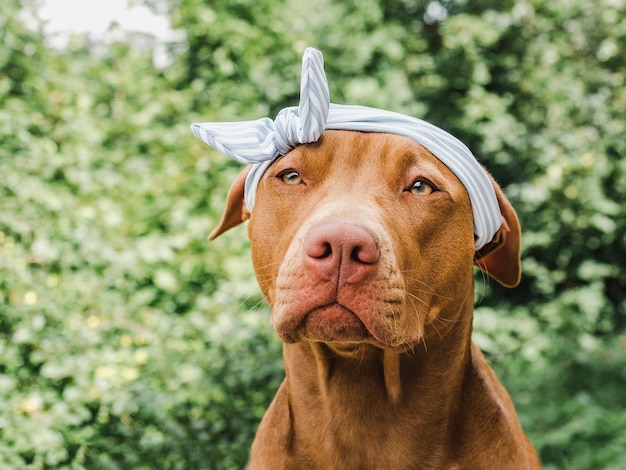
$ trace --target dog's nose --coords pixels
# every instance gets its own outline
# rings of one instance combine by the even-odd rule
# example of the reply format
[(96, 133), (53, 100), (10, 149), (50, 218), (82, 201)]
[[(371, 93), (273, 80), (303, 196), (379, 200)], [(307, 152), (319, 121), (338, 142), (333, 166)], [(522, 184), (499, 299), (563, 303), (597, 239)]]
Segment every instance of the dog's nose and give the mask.
[(320, 278), (324, 280), (338, 279), (339, 284), (345, 283), (354, 284), (363, 280), (373, 269), (379, 258), (379, 247), (376, 237), (363, 226), (355, 223), (337, 222), (324, 222), (312, 226), (306, 234), (303, 244), (305, 263)]

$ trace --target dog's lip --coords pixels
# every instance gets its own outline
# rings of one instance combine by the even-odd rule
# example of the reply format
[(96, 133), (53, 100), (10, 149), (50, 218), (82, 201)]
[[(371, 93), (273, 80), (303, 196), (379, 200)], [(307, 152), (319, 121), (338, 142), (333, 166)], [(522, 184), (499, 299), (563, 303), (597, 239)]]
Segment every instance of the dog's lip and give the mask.
[(302, 341), (307, 341), (327, 343), (352, 343), (369, 344), (378, 348), (398, 350), (413, 349), (415, 344), (421, 339), (421, 334), (409, 338), (402, 336), (395, 336), (388, 322), (395, 320), (389, 318), (389, 314), (384, 315), (386, 322), (380, 314), (371, 315), (372, 312), (355, 310), (348, 304), (339, 301), (335, 299), (326, 299), (326, 302), (311, 303), (305, 308), (292, 308), (285, 310), (290, 313), (286, 316), (283, 309), (274, 309), (272, 317), (273, 326), (281, 339), (286, 343), (296, 343)]
[(305, 315), (297, 328), (297, 333), (301, 339), (332, 344), (340, 344), (347, 345), (370, 344), (382, 348), (403, 350), (407, 348), (412, 349), (412, 341), (395, 344), (387, 339), (378, 335), (379, 332), (370, 328), (357, 313), (339, 302), (333, 302), (312, 309)]

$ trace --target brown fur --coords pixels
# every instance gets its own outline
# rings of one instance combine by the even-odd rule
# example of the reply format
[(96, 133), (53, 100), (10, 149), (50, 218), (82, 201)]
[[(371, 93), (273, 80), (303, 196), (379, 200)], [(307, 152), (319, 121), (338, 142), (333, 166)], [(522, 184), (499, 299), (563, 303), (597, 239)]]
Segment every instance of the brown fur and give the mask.
[[(491, 244), (475, 254), (470, 200), (463, 186), (447, 167), (410, 138), (386, 134), (327, 131), (317, 143), (299, 146), (270, 167), (259, 185), (254, 210), (250, 216), (243, 201), (243, 173), (230, 190), (226, 214), (211, 239), (250, 217), (249, 230), (256, 276), (272, 310), (271, 321), (283, 341), (286, 377), (257, 431), (248, 468), (253, 469), (541, 469), (536, 453), (522, 430), (508, 395), (471, 339), (474, 293), (473, 264), (508, 286), (517, 285), (520, 275), (520, 230), (515, 212), (494, 181), (505, 222)], [(408, 191), (416, 179), (430, 181), (437, 191), (418, 196)], [(288, 171), (297, 171), (303, 182), (289, 185), (281, 176)]]

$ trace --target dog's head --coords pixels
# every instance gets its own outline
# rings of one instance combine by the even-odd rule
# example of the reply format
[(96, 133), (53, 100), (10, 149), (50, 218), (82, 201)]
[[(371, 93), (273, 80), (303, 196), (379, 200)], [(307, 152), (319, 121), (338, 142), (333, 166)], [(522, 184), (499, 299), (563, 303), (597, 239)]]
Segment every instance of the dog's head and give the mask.
[(456, 322), (461, 306), (473, 303), (472, 263), (503, 284), (511, 287), (518, 283), (520, 274), (519, 246), (520, 230), (515, 212), (495, 182), (494, 187), (504, 222), (491, 242), (475, 252), (471, 202), (467, 192), (456, 176), (420, 144), (406, 137), (389, 134), (342, 131), (326, 131), (318, 142), (299, 146), (270, 166), (259, 182), (254, 209), (251, 215), (244, 200), (244, 181), (249, 169), (244, 170), (230, 190), (224, 217), (210, 237), (214, 237), (250, 218), (249, 231), (256, 274), (260, 285), (273, 310), (272, 321), (282, 340), (292, 342), (304, 339), (329, 342), (369, 342), (384, 347), (403, 347), (419, 341), (430, 324), (441, 333), (447, 322)]
[(463, 143), (443, 130), (421, 120), (391, 112), (370, 108), (330, 104), (320, 52), (310, 49), (304, 54), (300, 106), (282, 110), (274, 121), (266, 118), (243, 123), (202, 123), (191, 126), (195, 136), (239, 161), (250, 163), (230, 189), (225, 216), (209, 238), (213, 238), (250, 217), (249, 231), (256, 273), (260, 285), (273, 310), (273, 324), (284, 341), (293, 342), (303, 339), (330, 342), (368, 342), (384, 347), (408, 347), (426, 335), (429, 326), (441, 335), (445, 322), (452, 326), (473, 303), (472, 263), (505, 285), (517, 285), (520, 275), (519, 246), (520, 236), (517, 216), (500, 189)]

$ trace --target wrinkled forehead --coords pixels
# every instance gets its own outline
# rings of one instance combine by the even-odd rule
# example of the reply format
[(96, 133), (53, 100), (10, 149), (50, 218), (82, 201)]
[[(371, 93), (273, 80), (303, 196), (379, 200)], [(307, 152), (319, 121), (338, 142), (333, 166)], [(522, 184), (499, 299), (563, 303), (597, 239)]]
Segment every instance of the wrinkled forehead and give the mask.
[(420, 177), (435, 178), (439, 184), (446, 180), (460, 187), (460, 191), (466, 192), (464, 187), (454, 173), (425, 147), (414, 140), (404, 136), (387, 133), (325, 130), (317, 142), (299, 145), (285, 155), (276, 160), (270, 167), (278, 166), (271, 174), (291, 167), (325, 177), (333, 176), (332, 180), (340, 180), (342, 175), (356, 184), (365, 179), (370, 184), (376, 181), (385, 181), (393, 187), (395, 181), (399, 185), (408, 183), (407, 179)]
[(404, 136), (380, 132), (368, 132), (344, 130), (325, 130), (317, 142), (298, 145), (286, 155), (279, 158), (277, 162), (286, 157), (298, 160), (302, 165), (327, 166), (330, 162), (343, 168), (355, 168), (362, 167), (373, 168), (379, 173), (383, 170), (394, 170), (401, 172), (419, 164), (444, 167), (441, 161), (422, 145), (414, 140)]

